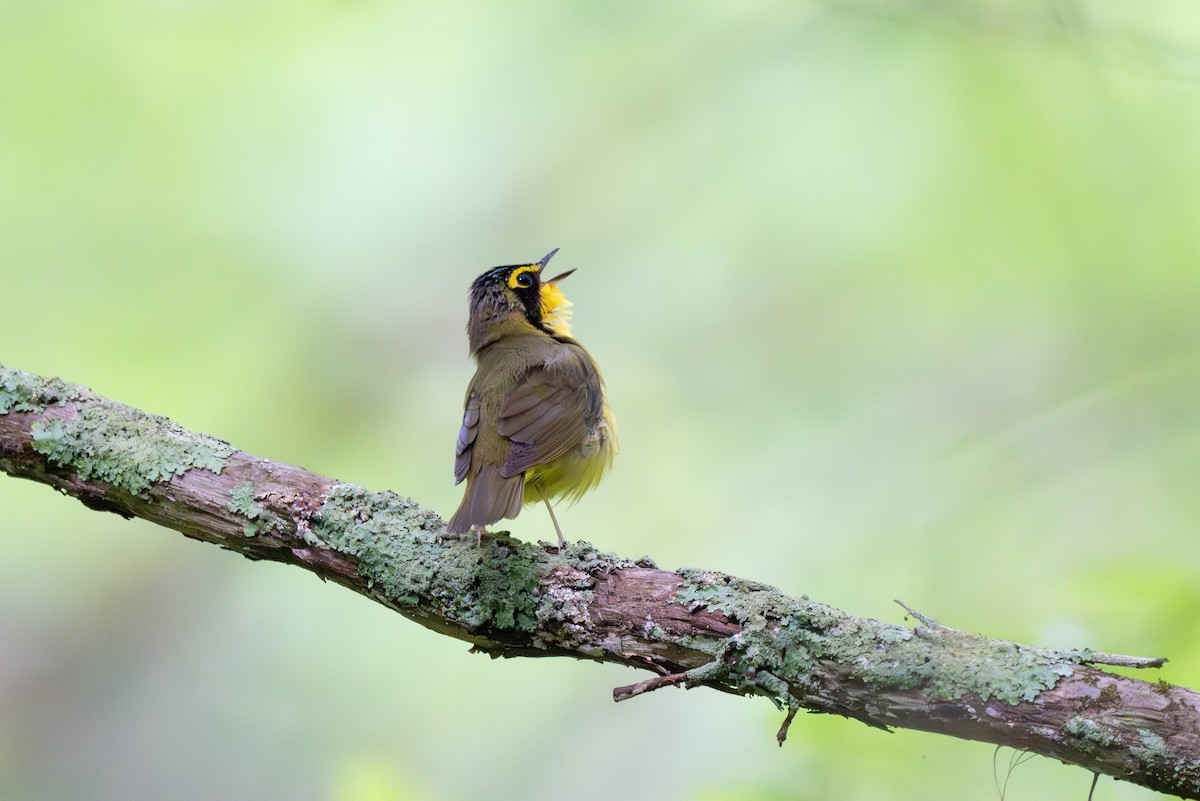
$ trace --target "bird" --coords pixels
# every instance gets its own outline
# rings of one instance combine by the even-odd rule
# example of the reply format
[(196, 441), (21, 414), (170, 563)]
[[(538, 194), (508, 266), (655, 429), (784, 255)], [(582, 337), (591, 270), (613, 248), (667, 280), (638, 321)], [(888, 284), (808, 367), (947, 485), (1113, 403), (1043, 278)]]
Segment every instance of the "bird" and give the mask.
[(481, 274), (470, 287), (467, 331), (470, 351), (478, 367), (465, 393), (463, 417), (455, 448), (455, 484), (467, 481), (462, 501), (447, 525), (447, 534), (475, 533), (479, 543), (488, 526), (502, 519), (515, 518), (525, 504), (545, 503), (562, 549), (567, 546), (550, 501), (560, 497), (573, 503), (598, 484), (610, 467), (617, 451), (616, 422), (606, 400), (604, 382), (595, 360), (570, 333), (571, 306), (558, 285), (574, 272), (574, 268), (547, 280), (542, 274), (558, 247), (535, 263), (497, 266)]

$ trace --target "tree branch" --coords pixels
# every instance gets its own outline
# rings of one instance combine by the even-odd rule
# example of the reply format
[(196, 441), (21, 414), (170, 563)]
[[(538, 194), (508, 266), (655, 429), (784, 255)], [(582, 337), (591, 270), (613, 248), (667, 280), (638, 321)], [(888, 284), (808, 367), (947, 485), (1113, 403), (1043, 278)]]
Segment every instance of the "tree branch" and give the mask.
[(439, 633), (465, 640), (491, 656), (568, 656), (622, 664), (654, 672), (655, 677), (613, 691), (618, 701), (668, 686), (707, 687), (742, 695), (766, 695), (788, 714), (778, 735), (781, 745), (796, 710), (835, 713), (886, 729), (912, 728), (1024, 749), (1185, 798), (1200, 798), (1200, 695), (1185, 688), (1109, 674), (1093, 666), (1158, 667), (1164, 660), (1029, 647), (959, 631), (904, 607), (919, 622), (913, 629), (860, 617), (757, 583), (712, 571), (663, 571), (646, 559), (634, 561), (599, 552), (585, 541), (560, 550), (496, 534), (477, 547), (474, 540), (447, 538), (439, 515), (391, 492), (375, 493), (301, 469), (248, 455), (221, 441), (98, 396), (79, 386), (0, 367), (0, 471), (45, 483), (97, 510), (145, 519), (247, 556), (297, 565), (360, 593)]

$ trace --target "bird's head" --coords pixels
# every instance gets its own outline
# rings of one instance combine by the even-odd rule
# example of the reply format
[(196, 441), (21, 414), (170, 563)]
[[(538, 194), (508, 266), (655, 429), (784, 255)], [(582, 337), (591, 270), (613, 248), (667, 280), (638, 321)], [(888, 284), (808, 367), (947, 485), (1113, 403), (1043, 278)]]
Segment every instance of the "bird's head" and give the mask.
[(571, 269), (552, 278), (542, 277), (545, 267), (558, 250), (557, 247), (536, 263), (494, 267), (481, 275), (473, 282), (470, 293), (470, 313), (468, 327), (471, 351), (474, 352), (508, 333), (514, 333), (527, 325), (555, 336), (570, 336), (571, 303), (565, 297), (557, 284), (575, 271)]

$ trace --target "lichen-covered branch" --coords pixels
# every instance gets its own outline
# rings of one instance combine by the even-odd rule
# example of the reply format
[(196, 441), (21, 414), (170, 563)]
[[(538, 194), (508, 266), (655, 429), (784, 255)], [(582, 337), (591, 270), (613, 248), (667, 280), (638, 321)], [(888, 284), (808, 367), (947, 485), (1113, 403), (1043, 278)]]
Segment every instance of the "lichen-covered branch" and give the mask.
[(914, 628), (863, 618), (754, 582), (707, 570), (662, 571), (648, 560), (631, 560), (599, 552), (584, 541), (560, 550), (496, 535), (484, 540), (446, 538), (439, 515), (391, 492), (375, 493), (294, 467), (251, 456), (220, 441), (98, 396), (79, 386), (0, 367), (0, 471), (48, 484), (94, 509), (140, 517), (247, 556), (297, 565), (354, 590), (437, 632), (461, 639), (494, 656), (566, 656), (618, 663), (651, 671), (656, 676), (614, 691), (617, 701), (668, 686), (709, 687), (737, 694), (766, 696), (786, 712), (780, 743), (797, 710), (834, 713), (885, 728), (913, 728), (1025, 749), (1177, 796), (1200, 799), (1200, 696), (1192, 690), (1105, 673), (1094, 665), (1153, 666), (1162, 662), (1077, 650), (1052, 650), (1019, 645), (949, 628), (917, 612)]

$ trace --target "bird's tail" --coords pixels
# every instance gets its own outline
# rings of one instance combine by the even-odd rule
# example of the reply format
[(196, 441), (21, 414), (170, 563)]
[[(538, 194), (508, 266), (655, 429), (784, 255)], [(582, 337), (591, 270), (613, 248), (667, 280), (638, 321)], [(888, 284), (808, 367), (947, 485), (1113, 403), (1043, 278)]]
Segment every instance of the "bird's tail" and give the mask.
[(523, 473), (507, 478), (502, 476), (498, 467), (485, 466), (477, 473), (468, 476), (466, 490), (459, 508), (447, 524), (447, 532), (452, 533), (466, 533), (474, 526), (487, 526), (503, 518), (515, 518), (521, 509), (524, 480)]

